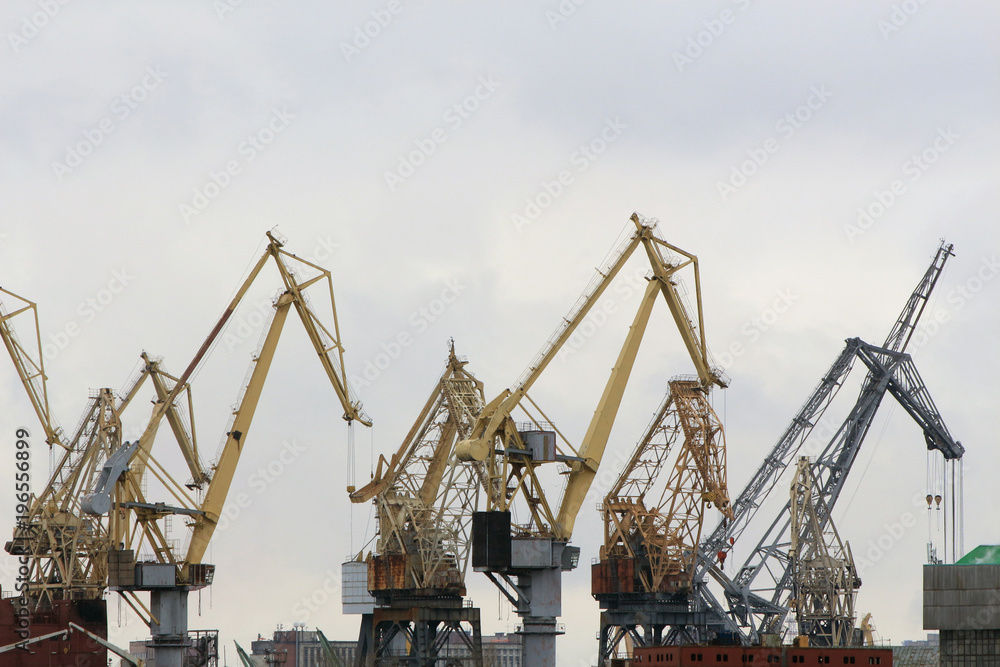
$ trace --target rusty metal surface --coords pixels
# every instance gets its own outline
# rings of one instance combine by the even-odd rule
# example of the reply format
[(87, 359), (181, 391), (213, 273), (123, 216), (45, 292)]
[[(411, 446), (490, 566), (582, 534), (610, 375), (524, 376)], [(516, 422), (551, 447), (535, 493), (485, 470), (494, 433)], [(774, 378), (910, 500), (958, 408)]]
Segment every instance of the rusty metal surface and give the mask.
[(400, 554), (392, 554), (381, 556), (373, 556), (369, 562), (368, 575), (369, 591), (397, 590), (407, 588), (406, 575), (406, 566), (407, 556)]
[[(0, 661), (3, 667), (79, 667), (83, 665), (101, 666), (107, 664), (107, 650), (82, 633), (77, 632), (70, 635), (66, 640), (56, 639), (33, 644), (30, 651), (17, 651), (5, 653)], [(107, 638), (107, 606), (105, 600), (87, 600), (73, 601), (57, 600), (49, 610), (30, 615), (29, 633), (32, 638), (67, 629), (69, 623), (73, 622), (103, 638)], [(0, 646), (11, 644), (25, 639), (17, 634), (18, 626), (16, 606), (16, 598), (0, 599)]]
[(627, 558), (602, 561), (592, 565), (592, 594), (632, 593), (636, 591), (634, 572), (634, 559)]

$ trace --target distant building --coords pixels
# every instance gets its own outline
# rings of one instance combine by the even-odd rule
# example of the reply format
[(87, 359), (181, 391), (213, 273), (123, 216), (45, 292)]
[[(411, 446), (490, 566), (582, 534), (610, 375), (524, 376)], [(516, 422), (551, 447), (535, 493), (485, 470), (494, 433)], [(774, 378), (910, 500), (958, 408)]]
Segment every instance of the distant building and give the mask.
[[(935, 645), (906, 645), (901, 647), (897, 646), (893, 646), (893, 663), (894, 667), (939, 667), (940, 663), (939, 646)], [(924, 642), (913, 642), (917, 644), (921, 644)]]
[[(263, 667), (273, 665), (281, 667), (333, 667), (326, 662), (323, 648), (317, 632), (300, 627), (285, 631), (280, 625), (269, 640), (260, 635), (251, 644), (251, 658)], [(521, 667), (521, 644), (520, 635), (498, 633), (482, 638), (484, 657), (484, 667)], [(355, 660), (357, 644), (356, 640), (333, 640), (328, 638), (331, 647), (344, 667), (352, 667)], [(469, 649), (460, 640), (454, 639), (441, 651), (444, 656), (459, 657), (468, 655)]]
[(925, 565), (923, 569), (924, 611), (924, 628), (940, 630), (940, 667), (957, 667), (997, 665), (1000, 654), (1000, 545), (994, 546), (979, 546), (953, 565)]
[(939, 633), (927, 633), (927, 640), (917, 640), (913, 641), (909, 640), (904, 640), (902, 644), (903, 647), (916, 647), (939, 646)]
[(155, 659), (146, 645), (146, 640), (134, 641), (129, 642), (128, 651), (134, 656), (140, 659), (144, 662), (145, 667), (156, 667)]
[[(330, 667), (325, 659), (325, 653), (318, 634), (315, 630), (307, 630), (303, 627), (285, 631), (280, 625), (274, 632), (271, 639), (265, 639), (260, 635), (251, 644), (251, 657), (263, 665), (273, 664), (288, 667)], [(357, 642), (328, 640), (334, 653), (345, 667), (351, 667), (354, 663)]]
[(484, 659), (484, 667), (522, 667), (521, 635), (500, 633), (490, 636), (484, 636), (482, 640)]

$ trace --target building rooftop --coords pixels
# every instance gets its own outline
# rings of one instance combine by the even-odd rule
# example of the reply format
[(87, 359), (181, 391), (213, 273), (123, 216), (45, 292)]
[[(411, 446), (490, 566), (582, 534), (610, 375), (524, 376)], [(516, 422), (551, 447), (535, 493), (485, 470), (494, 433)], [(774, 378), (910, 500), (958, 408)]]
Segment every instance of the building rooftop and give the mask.
[(959, 565), (971, 565), (1000, 564), (1000, 545), (979, 545), (955, 563)]
[(907, 646), (903, 647), (893, 647), (893, 662), (895, 667), (939, 667), (940, 663), (940, 650), (939, 646)]

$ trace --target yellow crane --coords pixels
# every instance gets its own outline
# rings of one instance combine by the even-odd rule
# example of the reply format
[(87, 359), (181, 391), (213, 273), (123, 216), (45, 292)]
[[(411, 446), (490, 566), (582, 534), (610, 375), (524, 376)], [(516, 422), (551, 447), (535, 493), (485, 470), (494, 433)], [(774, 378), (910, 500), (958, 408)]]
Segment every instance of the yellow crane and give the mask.
[[(349, 391), (330, 272), (283, 249), (284, 241), (269, 232), (267, 247), (180, 378), (155, 405), (151, 422), (137, 441), (123, 448), (121, 457), (112, 456), (104, 466), (108, 474), (97, 490), (85, 499), (85, 504), (98, 510), (110, 504), (102, 500), (114, 493), (109, 530), (113, 543), (122, 547), (109, 552), (109, 580), (112, 590), (118, 590), (150, 626), (158, 664), (181, 667), (185, 647), (177, 645), (176, 637), (187, 634), (186, 599), (188, 592), (211, 584), (215, 566), (201, 562), (219, 520), (288, 312), (294, 308), (343, 408), (345, 421), (371, 425), (360, 404)], [(186, 383), (221, 334), (224, 327), (269, 259), (273, 259), (285, 288), (273, 301), (274, 313), (226, 431), (226, 439), (217, 462), (209, 472), (203, 498), (200, 502), (150, 455), (159, 415), (167, 413)], [(186, 554), (179, 558), (167, 541), (159, 520), (171, 515), (186, 516), (191, 533)], [(331, 326), (325, 325), (310, 304), (306, 290), (315, 285), (325, 286), (333, 317)], [(170, 496), (169, 502), (148, 503), (142, 490), (142, 475), (147, 471), (154, 475)], [(135, 562), (135, 554), (144, 546), (157, 557), (153, 562)], [(151, 606), (147, 610), (135, 595), (136, 591), (150, 591)], [(292, 265), (316, 274), (300, 282)]]
[[(555, 619), (561, 615), (561, 572), (576, 567), (580, 549), (568, 546), (579, 510), (599, 468), (657, 293), (664, 298), (704, 384), (726, 386), (727, 380), (710, 362), (704, 340), (700, 296), (697, 302), (697, 322), (688, 313), (673, 276), (686, 266), (694, 266), (696, 289), (700, 295), (700, 278), (695, 257), (659, 238), (654, 224), (633, 213), (634, 232), (616, 249), (515, 385), (488, 402), (472, 431), (474, 436), (458, 444), (455, 452), (464, 461), (485, 463), (486, 510), (473, 516), (473, 567), (485, 573), (518, 610), (524, 629), (522, 649), (533, 663), (545, 667), (555, 664), (554, 638), (560, 631)], [(648, 285), (582, 442), (574, 448), (527, 393), (614, 280), (633, 252), (643, 246), (651, 269)], [(555, 507), (536, 471), (539, 466), (556, 461), (566, 464), (566, 486), (560, 503)], [(527, 423), (517, 423), (512, 414), (519, 409), (527, 416)]]
[[(57, 453), (58, 459), (48, 482), (42, 491), (25, 499), (26, 511), (20, 516), (12, 538), (4, 547), (9, 554), (27, 558), (27, 602), (30, 610), (50, 609), (56, 601), (101, 601), (107, 584), (107, 556), (111, 543), (107, 522), (87, 514), (80, 506), (84, 496), (97, 483), (103, 464), (122, 445), (122, 421), (124, 413), (148, 378), (161, 393), (166, 383), (177, 381), (163, 369), (159, 360), (150, 359), (144, 352), (142, 367), (119, 395), (107, 387), (93, 392), (74, 431), (68, 436), (57, 426), (48, 404), (47, 381), (38, 326), (37, 305), (0, 287), (6, 302), (15, 305), (8, 311), (5, 303), (0, 302), (0, 334), (43, 430), (47, 444)], [(167, 418), (187, 460), (198, 458), (193, 436), (186, 433), (184, 409), (179, 400), (158, 415)], [(25, 343), (18, 337), (14, 324), (17, 317), (29, 321), (26, 326), (32, 333), (30, 342)], [(192, 481), (200, 486), (207, 478), (200, 468), (192, 467)], [(185, 398), (189, 415), (192, 407), (188, 387), (184, 386), (177, 399)]]
[[(173, 667), (182, 665), (187, 630), (186, 593), (210, 584), (215, 566), (201, 562), (220, 517), (288, 311), (294, 308), (344, 410), (344, 420), (371, 425), (359, 402), (351, 394), (346, 375), (330, 272), (283, 249), (284, 241), (269, 232), (267, 247), (184, 372), (177, 379), (163, 372), (158, 361), (143, 355), (144, 369), (122, 398), (115, 400), (110, 391), (99, 394), (77, 432), (91, 435), (87, 442), (66, 444), (50, 418), (39, 341), (37, 359), (29, 354), (9, 325), (10, 317), (35, 310), (31, 302), (9, 313), (1, 310), (0, 331), (46, 432), (47, 441), (68, 451), (48, 487), (32, 505), (32, 516), (38, 519), (19, 528), (8, 550), (24, 550), (52, 564), (37, 567), (39, 587), (58, 583), (63, 587), (49, 596), (99, 597), (105, 585), (119, 593), (150, 627), (158, 664)], [(225, 326), (268, 260), (273, 258), (285, 287), (273, 303), (274, 313), (226, 431), (226, 439), (216, 465), (206, 468), (200, 461), (192, 423), (190, 433), (179, 404), (189, 393), (188, 381), (221, 334)], [(150, 419), (139, 440), (122, 442), (120, 414), (146, 378), (151, 376), (157, 396)], [(152, 446), (159, 426), (165, 417), (180, 445), (191, 479), (182, 485), (152, 454)], [(186, 518), (191, 532), (186, 554), (177, 554), (160, 520), (175, 514)], [(333, 323), (327, 325), (311, 305), (306, 290), (315, 286), (328, 294)], [(150, 502), (144, 490), (146, 476), (153, 477), (167, 496), (166, 501)], [(135, 555), (141, 548), (154, 555), (154, 561), (136, 562)], [(137, 591), (150, 591), (149, 608), (136, 595)], [(311, 277), (299, 280), (299, 270)]]
[[(707, 358), (696, 257), (688, 255), (695, 270), (695, 287), (698, 306), (697, 327), (689, 316), (674, 318), (696, 369), (698, 376), (678, 376), (670, 381), (668, 392), (630, 458), (599, 507), (604, 525), (604, 538), (599, 561), (592, 566), (592, 593), (603, 607), (599, 637), (599, 664), (605, 665), (618, 653), (622, 642), (641, 646), (662, 644), (664, 629), (670, 626), (675, 617), (670, 606), (684, 605), (691, 588), (706, 507), (713, 504), (728, 520), (733, 517), (728, 495), (724, 427), (708, 400), (713, 386), (727, 387), (728, 381), (719, 369), (710, 369), (703, 361)], [(675, 302), (685, 315), (682, 297), (674, 282)]]
[(359, 643), (363, 647), (362, 664), (370, 655), (384, 655), (392, 636), (409, 636), (409, 656), (420, 664), (433, 664), (451, 642), (462, 642), (473, 648), (468, 659), (449, 656), (448, 663), (482, 665), (480, 618), (479, 609), (464, 605), (471, 512), (479, 505), (481, 465), (463, 465), (454, 458), (454, 443), (468, 436), (484, 405), (483, 386), (466, 368), (468, 362), (456, 355), (452, 340), (445, 369), (397, 452), (387, 460), (381, 456), (371, 482), (349, 494), (353, 503), (374, 502), (377, 520), (377, 544), (364, 563), (346, 563), (344, 581), (350, 580), (350, 571), (360, 567), (368, 572), (368, 589), (377, 602), (374, 611), (363, 615)]

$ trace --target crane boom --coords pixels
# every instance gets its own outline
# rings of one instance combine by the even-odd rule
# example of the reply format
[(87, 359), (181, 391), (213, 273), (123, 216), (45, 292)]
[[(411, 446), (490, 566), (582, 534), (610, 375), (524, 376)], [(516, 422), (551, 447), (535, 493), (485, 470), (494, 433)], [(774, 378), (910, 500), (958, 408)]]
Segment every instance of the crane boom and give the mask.
[[(667, 303), (698, 373), (698, 386), (725, 386), (729, 383), (721, 371), (711, 366), (706, 348), (696, 258), (659, 239), (654, 225), (633, 213), (634, 233), (617, 247), (512, 388), (502, 392), (486, 405), (472, 430), (472, 436), (456, 445), (456, 456), (469, 463), (485, 462), (487, 510), (473, 516), (473, 566), (491, 579), (515, 606), (524, 623), (524, 654), (543, 661), (539, 665), (555, 665), (553, 635), (558, 634), (554, 619), (561, 614), (561, 571), (576, 568), (580, 549), (568, 546), (578, 514), (602, 459), (658, 292)], [(574, 448), (527, 393), (560, 351), (641, 243), (652, 270), (648, 285), (582, 441)], [(567, 466), (565, 491), (555, 511), (536, 470), (540, 465), (559, 461)], [(694, 266), (698, 299), (695, 314), (688, 313), (675, 273), (688, 266)], [(530, 421), (517, 424), (511, 415), (520, 409)], [(676, 251), (683, 257), (679, 260), (664, 255)], [(520, 516), (517, 523), (511, 521), (516, 508)]]
[[(700, 294), (698, 290), (696, 320), (687, 310), (673, 275), (688, 265), (697, 266), (696, 258), (658, 238), (655, 226), (634, 213), (630, 219), (635, 224), (635, 232), (613, 252), (566, 317), (532, 361), (512, 389), (505, 390), (488, 404), (473, 429), (474, 437), (459, 443), (455, 452), (464, 461), (481, 461), (494, 458), (488, 465), (490, 478), (498, 482), (487, 489), (491, 511), (507, 511), (520, 493), (528, 499), (531, 521), (518, 527), (521, 532), (550, 535), (569, 540), (576, 515), (603, 454), (635, 356), (635, 348), (642, 339), (642, 330), (627, 338), (587, 434), (577, 450), (568, 444), (565, 453), (557, 444), (555, 459), (571, 465), (566, 487), (572, 491), (565, 494), (558, 516), (553, 513), (534, 473), (535, 461), (523, 453), (527, 450), (510, 415), (520, 406), (528, 391), (581, 323), (639, 245), (643, 245), (652, 270), (649, 288), (640, 309), (651, 303), (649, 293), (657, 289), (666, 301), (704, 384), (727, 386), (728, 380), (720, 370), (710, 366), (702, 333), (704, 329)], [(681, 253), (685, 260), (674, 262), (663, 258), (663, 248)], [(502, 495), (495, 492), (500, 485), (509, 490)], [(640, 322), (641, 309), (633, 326)]]
[(650, 281), (631, 327), (584, 438), (579, 454), (582, 460), (569, 463), (571, 471), (556, 522), (556, 536), (568, 540), (572, 534), (576, 518), (597, 472), (605, 450), (639, 346), (649, 320), (656, 297), (657, 286), (655, 281)]
[(709, 574), (722, 588), (729, 609), (723, 606), (706, 586), (699, 589), (699, 607), (711, 611), (709, 625), (742, 633), (748, 641), (777, 627), (788, 614), (792, 578), (787, 563), (790, 526), (790, 506), (787, 502), (772, 522), (733, 579), (713, 564), (711, 555), (731, 539), (738, 539), (756, 514), (766, 496), (814, 428), (844, 382), (856, 359), (861, 359), (868, 371), (855, 405), (817, 459), (814, 469), (821, 500), (818, 511), (821, 526), (825, 527), (885, 393), (891, 394), (920, 426), (928, 449), (939, 450), (948, 461), (961, 458), (965, 448), (950, 435), (911, 359), (904, 351), (949, 256), (953, 256), (953, 246), (942, 241), (928, 269), (915, 287), (882, 348), (853, 337), (836, 360), (734, 503), (734, 520), (719, 526), (702, 546), (696, 578)]
[(226, 435), (227, 439), (200, 509), (204, 513), (195, 518), (191, 539), (185, 560), (185, 569), (182, 573), (182, 578), (187, 576), (186, 568), (191, 564), (200, 562), (206, 550), (220, 518), (243, 446), (244, 439), (249, 430), (260, 396), (290, 305), (291, 297), (286, 293), (280, 297), (275, 305), (275, 313), (263, 344), (253, 363), (253, 370), (232, 424)]
[[(7, 290), (0, 287), (0, 293), (6, 294), (22, 304), (9, 313), (0, 300), (0, 335), (14, 364), (20, 380), (26, 391), (45, 434), (45, 440), (50, 446), (55, 445), (65, 448), (61, 440), (60, 431), (55, 425), (49, 406), (45, 371), (36, 304)], [(37, 360), (33, 359), (27, 348), (20, 342), (10, 322), (20, 314), (30, 312), (33, 318), (34, 338)]]

